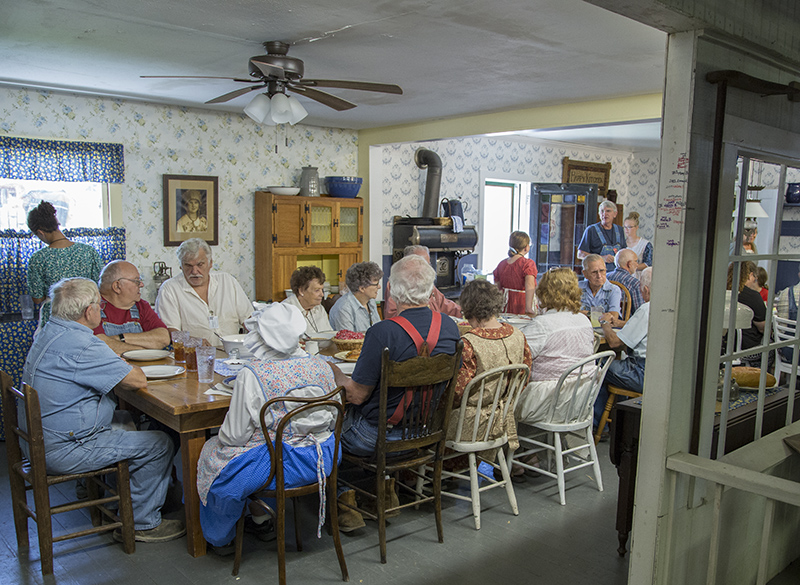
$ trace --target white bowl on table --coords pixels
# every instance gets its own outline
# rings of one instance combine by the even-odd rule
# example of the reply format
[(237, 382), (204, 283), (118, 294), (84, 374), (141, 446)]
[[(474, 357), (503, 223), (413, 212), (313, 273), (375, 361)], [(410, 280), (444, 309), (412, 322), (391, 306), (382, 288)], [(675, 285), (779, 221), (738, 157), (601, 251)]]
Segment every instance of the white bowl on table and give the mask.
[(233, 349), (236, 348), (239, 350), (239, 358), (251, 358), (255, 356), (244, 346), (244, 340), (247, 334), (235, 334), (231, 335), (222, 336), (223, 347), (226, 353), (230, 356)]

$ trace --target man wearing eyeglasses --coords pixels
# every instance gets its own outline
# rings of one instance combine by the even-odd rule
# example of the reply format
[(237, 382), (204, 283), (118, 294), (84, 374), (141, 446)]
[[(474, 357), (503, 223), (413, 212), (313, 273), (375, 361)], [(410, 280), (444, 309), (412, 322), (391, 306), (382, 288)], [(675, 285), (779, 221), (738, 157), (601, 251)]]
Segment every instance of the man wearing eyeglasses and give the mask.
[(131, 263), (121, 260), (115, 260), (106, 265), (101, 272), (99, 288), (101, 295), (101, 324), (93, 330), (94, 334), (107, 343), (112, 350), (119, 354), (135, 349), (161, 349), (170, 344), (170, 336), (166, 326), (151, 307), (149, 303), (141, 298), (141, 289), (144, 285), (137, 268)]

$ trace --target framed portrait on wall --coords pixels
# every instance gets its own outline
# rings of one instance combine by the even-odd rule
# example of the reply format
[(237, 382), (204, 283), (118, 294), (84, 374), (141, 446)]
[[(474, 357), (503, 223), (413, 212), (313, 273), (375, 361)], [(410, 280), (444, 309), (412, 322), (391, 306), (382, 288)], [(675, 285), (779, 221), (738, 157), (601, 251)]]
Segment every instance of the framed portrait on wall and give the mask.
[(563, 164), (562, 183), (596, 184), (598, 187), (597, 197), (605, 198), (608, 190), (611, 163), (596, 163), (585, 161), (572, 160), (568, 157), (564, 157), (562, 162)]
[(197, 237), (203, 239), (210, 245), (218, 245), (218, 176), (163, 175), (164, 207), (164, 246), (178, 246), (185, 240)]

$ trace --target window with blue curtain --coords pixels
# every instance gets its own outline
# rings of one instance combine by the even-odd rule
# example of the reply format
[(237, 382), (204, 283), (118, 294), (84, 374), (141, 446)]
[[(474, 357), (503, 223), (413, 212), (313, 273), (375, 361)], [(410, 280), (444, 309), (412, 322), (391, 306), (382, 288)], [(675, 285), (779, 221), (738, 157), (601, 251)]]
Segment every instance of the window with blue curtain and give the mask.
[[(54, 141), (0, 136), (0, 177), (14, 179), (83, 182), (124, 183), (124, 165), (123, 146), (118, 144)], [(37, 322), (19, 320), (19, 296), (27, 293), (27, 269), (31, 255), (44, 245), (33, 233), (13, 230), (0, 230), (0, 341), (0, 367), (11, 376), (15, 384), (19, 384), (25, 360)], [(71, 240), (94, 246), (104, 263), (125, 257), (125, 228), (113, 227), (104, 229), (84, 228), (62, 230), (64, 235)], [(0, 440), (4, 438), (1, 409), (0, 411)]]

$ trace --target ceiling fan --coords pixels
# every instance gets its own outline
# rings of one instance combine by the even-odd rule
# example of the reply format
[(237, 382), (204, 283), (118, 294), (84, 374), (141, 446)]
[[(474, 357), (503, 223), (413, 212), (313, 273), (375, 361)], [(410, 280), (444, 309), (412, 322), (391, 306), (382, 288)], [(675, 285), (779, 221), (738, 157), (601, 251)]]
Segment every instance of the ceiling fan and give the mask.
[(249, 58), (249, 78), (220, 77), (210, 76), (140, 76), (144, 78), (182, 78), (225, 79), (246, 83), (257, 81), (257, 85), (235, 90), (205, 102), (207, 104), (223, 103), (252, 91), (266, 89), (269, 97), (288, 91), (299, 94), (339, 111), (355, 108), (356, 104), (315, 88), (321, 87), (349, 89), (402, 95), (403, 91), (398, 85), (355, 81), (320, 79), (304, 79), (304, 62), (297, 58), (288, 56), (289, 44), (278, 41), (263, 42), (267, 55), (259, 55)]

